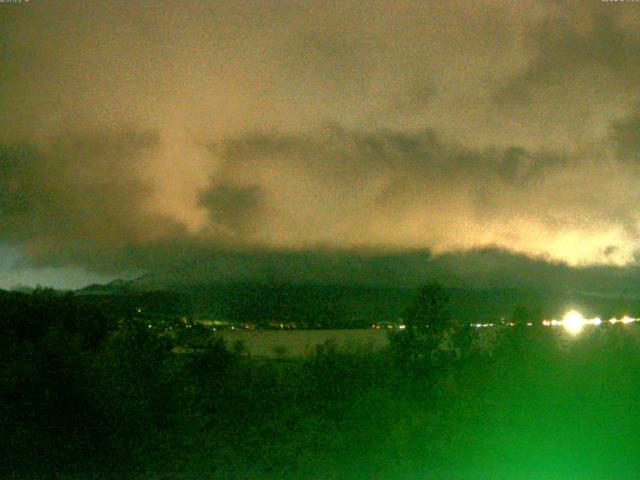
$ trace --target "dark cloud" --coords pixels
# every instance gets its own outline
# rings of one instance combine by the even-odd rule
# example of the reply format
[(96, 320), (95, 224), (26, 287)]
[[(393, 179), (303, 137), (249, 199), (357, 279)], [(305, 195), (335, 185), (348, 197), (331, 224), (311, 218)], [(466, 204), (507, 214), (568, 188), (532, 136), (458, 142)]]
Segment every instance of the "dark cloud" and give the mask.
[(637, 93), (639, 85), (633, 80), (640, 72), (637, 61), (632, 60), (640, 57), (640, 35), (636, 25), (624, 22), (634, 18), (638, 19), (637, 12), (618, 9), (596, 3), (584, 4), (566, 2), (561, 8), (545, 17), (543, 21), (535, 23), (528, 33), (527, 45), (533, 52), (533, 57), (522, 71), (515, 75), (500, 90), (496, 100), (508, 103), (527, 103), (539, 100), (553, 90), (562, 97), (580, 95), (582, 86), (590, 80), (604, 90), (613, 87), (629, 89)]
[(618, 155), (621, 160), (640, 164), (640, 104), (631, 115), (613, 124), (613, 136)]
[(50, 263), (49, 256), (66, 249), (72, 257), (74, 252), (83, 252), (88, 255), (101, 249), (119, 247), (144, 242), (157, 236), (178, 231), (177, 226), (148, 212), (145, 203), (149, 201), (151, 190), (143, 175), (144, 158), (157, 146), (158, 140), (154, 134), (132, 130), (120, 130), (98, 134), (69, 134), (58, 137), (45, 145), (5, 145), (0, 148), (0, 222), (4, 226), (0, 231), (0, 240), (22, 248), (27, 254), (30, 261), (45, 265)]
[(256, 185), (247, 186), (215, 185), (200, 194), (200, 203), (208, 210), (210, 219), (215, 226), (219, 226), (234, 235), (249, 235), (253, 224), (260, 221), (259, 211), (263, 201), (263, 194), (261, 188)]
[(427, 78), (419, 78), (408, 82), (394, 95), (389, 103), (389, 110), (396, 112), (401, 112), (404, 114), (413, 114), (427, 110), (432, 104), (432, 102), (438, 93), (438, 88), (434, 83)]

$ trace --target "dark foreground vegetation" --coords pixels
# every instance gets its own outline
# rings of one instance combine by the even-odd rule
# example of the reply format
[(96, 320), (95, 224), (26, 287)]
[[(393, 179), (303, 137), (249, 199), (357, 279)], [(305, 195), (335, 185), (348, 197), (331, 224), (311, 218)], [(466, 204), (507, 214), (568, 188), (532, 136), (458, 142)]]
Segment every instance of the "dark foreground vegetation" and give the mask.
[[(442, 312), (446, 298), (435, 291), (422, 291), (408, 310), (408, 331), (393, 338), (387, 351), (345, 351), (328, 342), (306, 358), (253, 359), (240, 347), (193, 329), (174, 337), (159, 335), (139, 320), (111, 315), (93, 305), (88, 307), (51, 292), (0, 295), (0, 443), (0, 478), (123, 479), (525, 479), (637, 478), (640, 467), (640, 339), (636, 326), (592, 327), (575, 339), (560, 331), (538, 327), (475, 329), (456, 327)], [(174, 353), (177, 345), (187, 348), (188, 353)]]

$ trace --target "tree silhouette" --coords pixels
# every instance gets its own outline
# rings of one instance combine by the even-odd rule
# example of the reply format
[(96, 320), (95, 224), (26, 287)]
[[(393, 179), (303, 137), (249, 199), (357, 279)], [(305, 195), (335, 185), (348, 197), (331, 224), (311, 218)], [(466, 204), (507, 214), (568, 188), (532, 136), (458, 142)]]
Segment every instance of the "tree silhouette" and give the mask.
[(539, 309), (535, 307), (531, 307), (523, 304), (518, 304), (515, 308), (511, 316), (511, 320), (516, 326), (520, 327), (525, 326), (529, 323), (537, 324), (541, 321), (542, 315)]
[(391, 346), (396, 356), (401, 363), (410, 362), (425, 366), (446, 363), (455, 349), (453, 342), (452, 322), (449, 309), (449, 295), (445, 288), (437, 281), (430, 281), (420, 287), (413, 301), (407, 309), (406, 318), (406, 329), (390, 337)]
[(426, 333), (430, 332), (434, 334), (440, 333), (451, 326), (451, 320), (449, 308), (450, 297), (445, 288), (438, 281), (429, 281), (420, 288), (416, 297), (407, 312), (407, 320), (406, 324), (409, 329), (421, 333)]

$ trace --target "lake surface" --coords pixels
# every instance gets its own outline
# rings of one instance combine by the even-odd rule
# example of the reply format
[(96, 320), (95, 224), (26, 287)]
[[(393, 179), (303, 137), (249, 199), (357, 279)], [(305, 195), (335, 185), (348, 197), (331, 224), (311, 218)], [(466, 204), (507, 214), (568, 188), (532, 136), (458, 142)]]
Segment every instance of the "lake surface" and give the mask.
[(321, 345), (327, 341), (335, 342), (337, 346), (351, 350), (378, 350), (388, 345), (388, 334), (387, 330), (363, 329), (356, 329), (352, 330), (222, 330), (221, 334), (231, 348), (238, 341), (242, 342), (250, 353), (255, 356), (275, 357), (283, 355), (290, 356), (302, 356), (311, 353), (317, 345)]

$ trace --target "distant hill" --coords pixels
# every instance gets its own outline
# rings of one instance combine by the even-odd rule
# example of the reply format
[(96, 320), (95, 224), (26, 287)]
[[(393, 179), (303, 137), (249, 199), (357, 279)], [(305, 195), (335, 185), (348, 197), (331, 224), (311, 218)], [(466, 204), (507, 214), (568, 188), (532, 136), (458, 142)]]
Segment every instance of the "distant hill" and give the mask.
[(262, 251), (242, 252), (226, 251), (216, 252), (190, 264), (159, 265), (158, 269), (128, 282), (128, 287), (138, 291), (177, 289), (206, 284), (242, 283), (358, 286), (395, 288), (402, 287), (414, 288), (429, 279), (438, 279), (449, 287), (480, 289), (511, 288), (542, 289), (557, 291), (576, 291), (604, 295), (640, 295), (640, 265), (623, 267), (608, 265), (572, 266), (542, 258), (537, 258), (493, 248), (433, 255), (429, 250), (394, 252), (316, 251)]
[[(147, 290), (149, 283), (143, 282), (143, 289), (138, 289), (141, 282), (131, 281), (90, 287), (88, 294), (84, 289), (75, 293), (89, 302), (109, 303), (116, 311), (131, 311), (139, 307), (148, 315), (185, 315), (196, 318), (215, 318), (266, 324), (274, 322), (294, 322), (311, 327), (365, 327), (377, 322), (397, 322), (402, 320), (416, 292), (416, 288), (400, 287), (374, 287), (351, 285), (320, 285), (281, 283), (277, 284), (236, 282), (230, 283), (195, 284), (167, 289)], [(576, 308), (586, 315), (604, 317), (640, 314), (640, 298), (633, 297), (593, 295), (584, 293), (520, 288), (449, 288), (452, 316), (462, 322), (493, 322), (510, 319), (516, 307), (523, 305), (540, 312), (544, 318), (559, 318), (567, 309)]]
[(116, 279), (106, 284), (92, 284), (80, 289), (76, 290), (74, 294), (81, 295), (110, 295), (127, 293), (133, 290), (132, 285), (132, 281), (120, 279)]
[(364, 253), (319, 251), (297, 252), (219, 252), (195, 264), (152, 272), (132, 280), (117, 280), (104, 285), (91, 285), (75, 292), (79, 297), (123, 297), (132, 303), (145, 303), (150, 310), (178, 312), (199, 317), (212, 316), (260, 322), (296, 320), (311, 324), (365, 325), (374, 321), (396, 321), (403, 316), (419, 285), (429, 279), (438, 279), (449, 288), (452, 299), (452, 314), (463, 321), (495, 321), (503, 317), (508, 319), (518, 305), (524, 304), (540, 311), (547, 318), (557, 317), (569, 308), (577, 308), (587, 315), (640, 315), (640, 267), (590, 266), (576, 267), (490, 248), (435, 256), (426, 250), (391, 253)]

